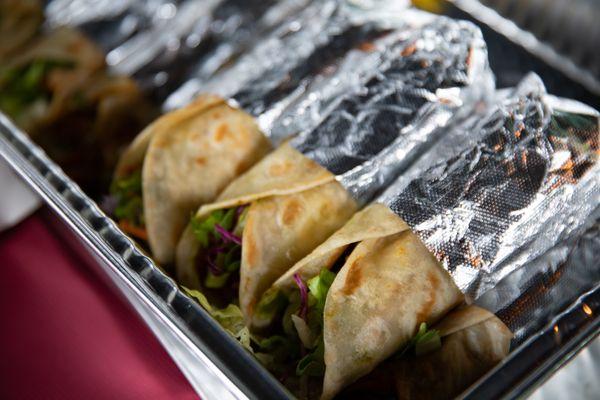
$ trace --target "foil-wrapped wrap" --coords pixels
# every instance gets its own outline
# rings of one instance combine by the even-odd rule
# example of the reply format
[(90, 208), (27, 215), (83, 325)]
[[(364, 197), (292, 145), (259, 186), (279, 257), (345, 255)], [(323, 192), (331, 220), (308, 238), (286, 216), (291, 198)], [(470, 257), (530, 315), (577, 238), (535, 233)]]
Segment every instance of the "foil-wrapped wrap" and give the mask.
[(470, 109), (473, 104), (493, 89), (493, 80), (487, 61), (486, 47), (478, 28), (469, 23), (453, 21), (442, 17), (438, 17), (401, 37), (387, 49), (380, 64), (371, 79), (352, 93), (341, 97), (341, 101), (329, 115), (313, 130), (305, 130), (291, 141), (292, 146), (336, 175), (339, 181), (359, 203), (363, 204), (370, 200), (377, 191), (393, 178), (422, 152), (444, 133), (444, 129), (451, 119)]
[(379, 199), (410, 225), (427, 247), (450, 273), (461, 290), (475, 299), (494, 287), (506, 276), (533, 261), (582, 227), (597, 207), (600, 199), (600, 167), (598, 162), (600, 118), (597, 112), (579, 103), (555, 98), (546, 94), (542, 82), (535, 76), (528, 76), (513, 94), (496, 105), (486, 117), (463, 129), (476, 134), (475, 143), (468, 143), (457, 156), (440, 160), (428, 154), (425, 162), (417, 163), (409, 174), (413, 181), (405, 176), (396, 181)]
[(363, 8), (344, 0), (330, 0), (312, 4), (300, 13), (290, 18), (272, 34), (262, 40), (235, 63), (205, 83), (195, 78), (187, 82), (166, 101), (166, 109), (174, 109), (188, 103), (200, 93), (217, 94), (256, 117), (263, 132), (276, 144), (293, 134), (315, 126), (325, 113), (342, 94), (353, 91), (384, 61), (382, 55), (387, 46), (408, 30), (426, 22), (433, 17), (418, 11), (406, 9), (406, 2), (397, 0), (389, 2), (382, 6)]
[[(581, 296), (594, 291), (600, 287), (600, 218), (600, 207), (598, 207), (591, 218), (581, 224), (581, 229), (571, 236), (561, 241), (540, 256), (528, 262), (525, 268), (517, 269), (504, 278), (492, 289), (488, 291), (476, 300), (477, 304), (495, 312), (513, 331), (515, 343), (519, 344), (552, 322), (561, 311), (573, 304), (590, 318), (594, 317), (592, 308), (585, 303), (576, 303)], [(554, 330), (560, 342), (561, 329)]]
[(288, 17), (305, 7), (311, 0), (251, 1), (229, 0), (186, 0), (173, 2), (167, 0), (149, 1), (131, 0), (120, 2), (77, 0), (52, 0), (47, 6), (46, 13), (49, 26), (67, 25), (78, 26), (107, 51), (107, 63), (118, 73), (134, 76), (147, 90), (151, 90), (159, 99), (163, 99), (192, 75), (197, 80), (208, 80), (214, 73), (272, 30)]

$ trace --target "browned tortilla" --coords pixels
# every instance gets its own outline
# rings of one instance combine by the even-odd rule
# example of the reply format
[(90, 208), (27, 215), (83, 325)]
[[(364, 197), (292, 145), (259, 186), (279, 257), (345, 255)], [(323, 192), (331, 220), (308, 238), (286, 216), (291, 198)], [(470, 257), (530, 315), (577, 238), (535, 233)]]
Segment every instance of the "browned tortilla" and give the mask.
[(223, 102), (222, 97), (211, 95), (201, 95), (192, 103), (186, 107), (171, 112), (159, 118), (147, 127), (134, 139), (121, 156), (115, 170), (115, 179), (117, 179), (125, 177), (135, 170), (142, 167), (144, 159), (146, 153), (150, 142), (155, 133), (159, 131), (172, 131), (172, 127), (180, 118), (187, 118), (191, 116), (202, 112), (203, 110)]
[(372, 372), (348, 387), (342, 393), (341, 398), (362, 399), (374, 393), (387, 398), (395, 394), (398, 400), (440, 400), (454, 398), (493, 367), (508, 354), (512, 333), (497, 317), (488, 311), (475, 306), (465, 306), (454, 310), (445, 316), (433, 329), (437, 329), (441, 337), (441, 348), (417, 357), (411, 349), (399, 357), (393, 356), (381, 364)]
[(249, 168), (266, 154), (270, 148), (270, 143), (260, 131), (254, 120), (250, 115), (223, 102), (216, 103), (211, 100), (202, 99), (199, 103), (187, 107), (200, 109), (187, 112), (171, 113), (164, 117), (170, 119), (151, 135), (143, 163), (142, 178), (144, 213), (149, 244), (154, 258), (161, 264), (173, 262), (177, 243), (191, 215), (200, 205), (213, 201), (226, 185)]
[(370, 372), (380, 363), (406, 344), (414, 336), (422, 322), (432, 325), (451, 309), (464, 301), (464, 297), (449, 275), (423, 245), (418, 237), (408, 229), (399, 233), (379, 238), (363, 240), (353, 251), (336, 277), (328, 293), (324, 312), (325, 372), (322, 399), (331, 399), (344, 387)]
[(305, 282), (317, 275), (324, 268), (330, 268), (344, 251), (348, 245), (369, 239), (388, 236), (409, 229), (408, 225), (394, 214), (386, 205), (374, 203), (353, 215), (351, 219), (341, 228), (329, 237), (309, 254), (297, 263), (277, 280), (272, 286), (285, 291), (297, 287), (293, 278), (294, 274), (298, 274)]
[[(200, 218), (215, 210), (224, 209), (246, 204), (249, 208), (242, 238), (242, 255), (240, 275), (239, 303), (248, 323), (252, 325), (255, 304), (265, 290), (301, 258), (305, 256), (348, 220), (357, 209), (356, 203), (328, 171), (294, 149), (288, 144), (284, 144), (228, 186), (214, 203), (201, 207), (197, 214)], [(184, 285), (198, 288), (199, 278), (196, 261), (200, 249), (189, 226), (179, 242), (177, 253), (177, 276)]]
[(397, 396), (399, 400), (411, 399), (436, 400), (451, 399), (458, 395), (465, 389), (492, 368), (508, 354), (512, 333), (498, 318), (486, 310), (473, 306), (469, 306), (448, 314), (435, 328), (439, 330), (442, 337), (442, 347), (434, 352), (420, 356), (409, 356), (401, 358), (393, 365)]
[(4, 84), (2, 71), (21, 68), (29, 66), (34, 61), (50, 61), (65, 64), (69, 67), (52, 69), (45, 77), (45, 84), (51, 94), (50, 99), (36, 107), (30, 107), (24, 110), (15, 118), (15, 122), (32, 136), (42, 135), (43, 131), (35, 128), (50, 125), (71, 111), (74, 97), (85, 92), (86, 87), (93, 77), (104, 68), (104, 56), (101, 50), (79, 32), (70, 28), (62, 27), (43, 35), (38, 36), (20, 51), (9, 57), (6, 63), (0, 63), (0, 88)]
[(0, 37), (4, 38), (0, 42), (0, 65), (10, 56), (21, 48), (34, 37), (43, 22), (43, 12), (40, 1), (36, 0), (0, 0)]

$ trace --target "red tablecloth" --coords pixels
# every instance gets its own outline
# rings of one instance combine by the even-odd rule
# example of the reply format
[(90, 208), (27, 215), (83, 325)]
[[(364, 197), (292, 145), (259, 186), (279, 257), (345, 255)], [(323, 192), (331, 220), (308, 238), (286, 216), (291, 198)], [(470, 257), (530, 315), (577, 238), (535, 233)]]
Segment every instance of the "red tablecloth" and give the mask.
[(0, 236), (0, 398), (5, 399), (95, 399), (197, 399), (191, 387), (153, 335), (133, 311), (122, 302), (79, 258), (54, 235), (46, 217), (39, 212)]

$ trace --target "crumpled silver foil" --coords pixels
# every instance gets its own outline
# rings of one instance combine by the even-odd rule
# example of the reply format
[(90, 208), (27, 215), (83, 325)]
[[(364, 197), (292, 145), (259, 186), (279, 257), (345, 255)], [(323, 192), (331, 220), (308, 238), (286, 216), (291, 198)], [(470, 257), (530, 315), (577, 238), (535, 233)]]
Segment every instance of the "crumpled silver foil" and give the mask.
[[(555, 98), (546, 94), (541, 80), (532, 74), (521, 83), (514, 94), (495, 107), (490, 114), (468, 130), (483, 130), (486, 134), (474, 133), (479, 139), (475, 145), (469, 143), (457, 156), (419, 170), (413, 169), (410, 173), (418, 178), (409, 181), (404, 177), (395, 182), (379, 199), (407, 222), (428, 248), (451, 274), (459, 287), (473, 299), (477, 299), (511, 273), (524, 268), (562, 241), (567, 240), (583, 227), (600, 202), (600, 173), (599, 152), (600, 116), (596, 111), (577, 102)], [(497, 312), (505, 298), (500, 298), (491, 309)]]
[[(477, 304), (496, 313), (513, 331), (515, 344), (519, 344), (548, 324), (566, 307), (572, 304), (583, 294), (600, 287), (600, 207), (598, 207), (590, 218), (584, 222), (579, 230), (538, 257), (527, 263), (526, 267), (515, 270), (476, 300)], [(585, 303), (581, 305), (583, 313), (593, 318), (592, 308), (585, 309)]]
[(371, 79), (351, 93), (341, 97), (341, 101), (314, 130), (305, 130), (291, 141), (291, 145), (336, 175), (339, 181), (359, 203), (364, 204), (406, 167), (423, 151), (445, 133), (444, 129), (452, 118), (470, 109), (471, 105), (493, 90), (493, 78), (488, 65), (486, 47), (478, 28), (467, 22), (455, 21), (442, 17), (437, 17), (418, 29), (414, 29), (389, 47), (383, 56), (384, 60), (375, 71)]
[(119, 2), (88, 0), (52, 0), (45, 9), (49, 26), (67, 25), (78, 26), (107, 51), (107, 62), (115, 72), (134, 76), (144, 88), (158, 92), (159, 98), (164, 98), (191, 76), (198, 80), (204, 81), (229, 62), (233, 60), (254, 43), (270, 32), (289, 16), (306, 6), (312, 0), (149, 0), (130, 0)]
[(425, 22), (434, 17), (428, 14), (407, 9), (407, 2), (403, 0), (390, 1), (370, 8), (356, 5), (346, 0), (330, 0), (314, 3), (298, 14), (290, 18), (272, 34), (262, 40), (230, 67), (224, 70), (205, 83), (195, 79), (187, 82), (166, 101), (166, 108), (173, 109), (188, 103), (200, 93), (212, 93), (230, 99), (232, 105), (239, 107), (256, 117), (263, 132), (276, 144), (296, 133), (314, 127), (343, 94), (364, 83), (365, 79), (372, 75), (383, 60), (382, 54), (388, 44), (396, 41), (398, 36), (406, 35), (407, 30)]

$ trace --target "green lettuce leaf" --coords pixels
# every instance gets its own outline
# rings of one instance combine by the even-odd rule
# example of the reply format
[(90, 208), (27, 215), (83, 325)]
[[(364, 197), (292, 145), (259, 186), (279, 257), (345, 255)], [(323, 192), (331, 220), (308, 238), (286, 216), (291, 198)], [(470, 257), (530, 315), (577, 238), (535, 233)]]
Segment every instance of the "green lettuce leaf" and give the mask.
[(211, 289), (216, 289), (223, 288), (226, 284), (230, 276), (230, 273), (223, 273), (219, 275), (215, 275), (209, 271), (206, 274), (204, 281), (204, 287)]
[(257, 305), (256, 310), (256, 318), (257, 318), (263, 321), (268, 321), (268, 324), (273, 321), (276, 315), (285, 308), (288, 303), (287, 297), (279, 290), (274, 288), (269, 288), (263, 295)]
[[(229, 278), (239, 271), (241, 263), (241, 246), (238, 241), (230, 240), (236, 236), (232, 232), (244, 223), (245, 213), (243, 213), (238, 217), (239, 208), (235, 208), (215, 210), (205, 217), (200, 218), (196, 216), (191, 217), (190, 224), (193, 233), (200, 246), (205, 250), (204, 255), (207, 268), (204, 280), (204, 287), (212, 289), (217, 289), (225, 287), (228, 283), (235, 280)], [(215, 227), (219, 225), (218, 229)]]
[(127, 221), (133, 225), (139, 227), (145, 227), (144, 219), (142, 195), (142, 172), (140, 167), (129, 175), (120, 179), (114, 181), (109, 192), (116, 198), (117, 202), (114, 212), (114, 216), (119, 220), (123, 220)]
[(323, 332), (323, 313), (328, 292), (336, 276), (335, 273), (324, 267), (318, 275), (308, 280), (307, 284), (309, 291), (309, 296), (307, 318), (307, 324), (312, 334), (316, 339), (313, 345), (309, 346), (310, 352), (303, 357), (297, 364), (296, 369), (297, 376), (312, 376), (319, 377), (323, 375), (325, 368), (323, 356), (324, 351)]
[(415, 336), (411, 339), (407, 345), (397, 352), (394, 358), (400, 358), (409, 352), (414, 350), (415, 356), (420, 356), (429, 353), (438, 349), (441, 347), (441, 337), (438, 330), (432, 329), (428, 329), (427, 324), (424, 322), (420, 324), (419, 329)]
[(324, 342), (321, 334), (316, 347), (299, 361), (296, 368), (296, 375), (301, 376), (303, 375), (317, 377), (323, 376), (325, 371), (324, 356)]
[(183, 286), (181, 286), (181, 287), (186, 294), (196, 300), (208, 313), (212, 315), (213, 311), (213, 309), (209, 302), (204, 294), (197, 290), (195, 290), (189, 289)]
[(45, 86), (45, 80), (47, 75), (52, 69), (59, 68), (71, 68), (72, 64), (67, 62), (44, 60), (35, 60), (26, 66), (0, 71), (0, 108), (12, 118), (17, 119), (26, 112), (29, 107), (36, 103), (49, 101), (50, 94)]
[(192, 216), (191, 221), (191, 226), (196, 238), (203, 248), (207, 248), (211, 240), (222, 239), (215, 229), (215, 224), (218, 224), (227, 230), (231, 230), (233, 227), (232, 225), (235, 218), (236, 211), (235, 207), (227, 210), (216, 210), (212, 212), (206, 217), (200, 218), (196, 216)]
[(328, 291), (336, 276), (337, 275), (326, 268), (324, 268), (320, 271), (319, 275), (308, 280), (307, 284), (310, 294), (317, 300), (315, 305), (319, 311), (323, 312)]
[(233, 304), (229, 304), (225, 309), (217, 309), (211, 306), (205, 295), (199, 291), (186, 288), (186, 287), (181, 286), (185, 293), (196, 300), (228, 333), (239, 341), (245, 348), (251, 352), (253, 352), (251, 344), (251, 335), (248, 328), (245, 326), (242, 313), (239, 307)]

